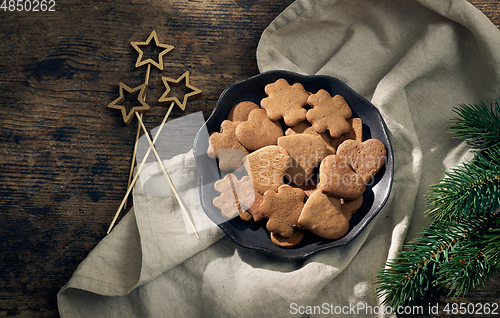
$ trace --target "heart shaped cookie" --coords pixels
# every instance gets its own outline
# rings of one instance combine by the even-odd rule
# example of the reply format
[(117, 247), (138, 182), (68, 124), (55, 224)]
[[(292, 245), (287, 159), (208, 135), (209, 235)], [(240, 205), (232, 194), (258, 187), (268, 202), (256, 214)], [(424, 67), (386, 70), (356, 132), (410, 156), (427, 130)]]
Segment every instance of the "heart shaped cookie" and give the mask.
[(284, 238), (291, 238), (294, 233), (294, 228), (298, 228), (298, 220), (304, 205), (304, 201), (305, 195), (302, 189), (292, 187), (288, 185), (280, 185), (277, 192), (269, 190), (264, 193), (263, 200), (260, 206), (260, 213), (265, 217), (269, 218), (267, 222), (266, 226), (269, 231), (280, 235)]
[(258, 193), (263, 194), (268, 190), (278, 191), (278, 187), (283, 184), (283, 179), (290, 164), (291, 160), (287, 152), (284, 148), (277, 146), (266, 146), (249, 154), (247, 157), (250, 171), (255, 189)]
[(341, 208), (344, 213), (353, 214), (360, 208), (363, 202), (363, 196), (360, 196), (360, 197), (354, 200), (349, 200), (341, 199)]
[(327, 156), (328, 151), (323, 140), (322, 140), (320, 136), (309, 134), (294, 134), (289, 136), (285, 136), (278, 138), (278, 146), (283, 147), (288, 153), (292, 159), (291, 165), (287, 170), (287, 177), (289, 181), (296, 184), (300, 184), (304, 183), (312, 176), (314, 168)]
[(367, 185), (379, 170), (384, 166), (387, 154), (384, 144), (379, 139), (370, 139), (363, 142), (361, 142), (354, 140), (346, 140), (337, 148), (337, 154), (348, 158), (348, 163), (352, 168), (363, 180)]
[(320, 181), (317, 188), (332, 196), (348, 199), (355, 199), (362, 195), (366, 188), (366, 186), (362, 179), (350, 166), (346, 157), (338, 155), (329, 155), (320, 163), (319, 174)]
[(283, 135), (283, 130), (280, 123), (271, 121), (267, 116), (265, 110), (259, 108), (251, 111), (248, 116), (248, 120), (242, 122), (236, 127), (235, 134), (239, 142), (247, 149), (251, 151), (259, 149), (266, 146), (277, 144), (277, 139)]
[(345, 235), (349, 228), (349, 221), (352, 213), (343, 211), (340, 198), (337, 198), (328, 196), (320, 191), (315, 191), (308, 199), (305, 204), (298, 221), (299, 225), (319, 236), (328, 239), (337, 239)]
[(250, 112), (255, 109), (259, 109), (260, 107), (256, 104), (250, 101), (244, 101), (235, 105), (230, 111), (226, 119), (233, 121), (246, 121)]
[(242, 122), (233, 122), (229, 120), (225, 120), (221, 123), (220, 132), (215, 132), (210, 135), (209, 139), (210, 143), (206, 154), (211, 158), (219, 158), (219, 168), (224, 171), (235, 170), (242, 166), (244, 157), (248, 154), (247, 150), (237, 139), (235, 133), (236, 128)]

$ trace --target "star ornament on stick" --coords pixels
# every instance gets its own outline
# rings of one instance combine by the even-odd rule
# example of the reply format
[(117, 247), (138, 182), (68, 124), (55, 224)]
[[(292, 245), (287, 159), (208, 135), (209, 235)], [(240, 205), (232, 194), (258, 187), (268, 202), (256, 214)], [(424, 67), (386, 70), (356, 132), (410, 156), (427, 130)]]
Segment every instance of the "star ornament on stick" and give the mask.
[[(145, 83), (138, 86), (134, 88), (131, 88), (122, 82), (119, 82), (119, 97), (113, 101), (107, 106), (110, 108), (120, 110), (122, 114), (124, 122), (128, 125), (132, 120), (136, 112), (140, 113), (150, 110), (150, 106), (145, 102), (144, 96), (147, 85)], [(126, 100), (124, 90), (130, 94), (135, 94), (138, 90), (137, 100), (140, 105), (134, 106), (127, 112), (126, 107), (120, 104)]]
[[(163, 94), (158, 100), (160, 103), (165, 102), (174, 102), (184, 111), (186, 107), (188, 99), (195, 97), (201, 94), (202, 92), (201, 90), (189, 84), (189, 71), (186, 72), (176, 79), (169, 78), (165, 77), (162, 77), (162, 80), (166, 88), (166, 90)], [(179, 85), (183, 78), (185, 81), (185, 87), (191, 91), (185, 94), (182, 103), (176, 96), (167, 97), (171, 90), (169, 83), (175, 86)]]
[[(160, 43), (157, 34), (155, 30), (153, 30), (148, 38), (145, 42), (131, 42), (131, 44), (136, 50), (139, 54), (136, 62), (135, 67), (139, 67), (143, 65), (149, 64), (153, 65), (162, 71), (163, 71), (163, 56), (173, 50), (174, 46)], [(149, 58), (145, 60), (142, 60), (144, 53), (142, 49), (138, 46), (148, 46), (154, 37), (156, 47), (159, 47), (165, 49), (159, 53), (158, 58), (158, 62), (154, 61), (153, 59)]]

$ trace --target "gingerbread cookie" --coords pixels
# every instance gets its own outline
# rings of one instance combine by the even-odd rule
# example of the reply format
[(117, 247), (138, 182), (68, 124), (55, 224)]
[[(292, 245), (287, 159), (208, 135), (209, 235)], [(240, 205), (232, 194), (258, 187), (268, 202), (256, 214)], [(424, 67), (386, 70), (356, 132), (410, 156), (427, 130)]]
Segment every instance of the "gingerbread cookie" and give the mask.
[(242, 122), (236, 127), (235, 134), (241, 144), (250, 151), (256, 150), (269, 145), (276, 145), (279, 137), (283, 136), (283, 130), (280, 123), (271, 121), (267, 116), (265, 110), (259, 108), (251, 111), (248, 116), (248, 120)]
[(269, 96), (261, 100), (261, 107), (266, 110), (267, 115), (273, 122), (283, 118), (287, 126), (294, 126), (300, 122), (305, 120), (307, 111), (303, 106), (307, 106), (307, 99), (309, 94), (299, 82), (291, 85), (284, 79), (280, 78), (276, 82), (265, 85), (265, 93)]
[(248, 212), (245, 211), (251, 207), (255, 200), (253, 184), (249, 176), (245, 176), (240, 180), (233, 174), (229, 173), (221, 180), (217, 181), (214, 185), (214, 189), (220, 193), (220, 196), (213, 199), (214, 206), (220, 208), (223, 216), (227, 218), (234, 218), (237, 214), (245, 221), (252, 219), (252, 215)]
[(379, 139), (371, 139), (361, 142), (354, 140), (345, 140), (338, 148), (337, 154), (347, 157), (348, 161), (352, 168), (363, 180), (367, 184), (371, 181), (374, 175), (382, 168), (385, 163), (386, 157), (386, 150), (384, 145)]
[(260, 213), (265, 217), (269, 218), (267, 222), (266, 226), (269, 231), (280, 235), (285, 238), (290, 238), (293, 236), (294, 228), (299, 227), (298, 220), (304, 205), (304, 201), (305, 195), (303, 190), (286, 185), (280, 185), (277, 192), (269, 190), (264, 193), (263, 201), (260, 206)]
[(362, 129), (362, 120), (359, 118), (349, 118), (351, 119), (347, 119), (347, 121), (351, 126), (351, 130), (347, 133), (343, 134), (339, 137), (332, 140), (330, 144), (332, 148), (337, 149), (339, 145), (345, 141), (346, 140), (356, 140), (360, 142), (364, 141), (363, 140)]
[(220, 133), (215, 132), (210, 135), (210, 143), (207, 154), (210, 158), (219, 158), (219, 168), (224, 171), (237, 170), (243, 163), (243, 159), (248, 153), (247, 149), (240, 143), (236, 137), (235, 133), (237, 126), (242, 122), (233, 122), (225, 119), (221, 124)]
[(260, 213), (259, 209), (261, 204), (263, 200), (263, 195), (255, 191), (254, 194), (255, 199), (254, 200), (253, 204), (247, 209), (248, 213), (250, 213), (252, 217), (255, 222), (259, 222), (263, 220), (265, 218)]
[(290, 157), (284, 148), (277, 146), (267, 146), (253, 152), (247, 156), (249, 167), (252, 177), (255, 189), (258, 193), (263, 194), (268, 190), (278, 191), (278, 187), (283, 184), (283, 179), (291, 162)]
[(348, 199), (355, 199), (362, 195), (366, 188), (366, 186), (362, 179), (350, 166), (346, 157), (337, 155), (329, 155), (320, 163), (319, 174), (320, 182), (317, 188), (328, 194), (336, 197)]
[(312, 176), (314, 168), (326, 157), (328, 152), (324, 142), (319, 136), (308, 134), (294, 134), (289, 136), (285, 136), (278, 138), (278, 146), (283, 147), (288, 153), (292, 159), (290, 167), (287, 170), (287, 177), (292, 183), (299, 184), (304, 183)]
[(343, 211), (340, 199), (338, 198), (328, 196), (320, 191), (315, 191), (307, 200), (300, 216), (298, 222), (302, 227), (321, 237), (328, 239), (337, 239), (345, 235), (349, 228), (349, 221), (352, 213)]
[(352, 115), (352, 111), (342, 96), (338, 95), (331, 97), (329, 93), (324, 89), (320, 89), (317, 93), (310, 95), (307, 100), (308, 104), (313, 108), (307, 111), (307, 119), (318, 133), (322, 133), (328, 130), (331, 137), (336, 138), (350, 131), (351, 127), (347, 121)]
[(360, 197), (354, 200), (349, 200), (341, 199), (341, 208), (344, 213), (353, 214), (360, 208), (363, 202), (363, 196), (360, 196)]
[(287, 248), (289, 248), (297, 246), (303, 239), (305, 235), (305, 231), (295, 228), (294, 227), (292, 236), (290, 238), (286, 238), (281, 235), (277, 233), (271, 232), (270, 235), (271, 241), (276, 245), (280, 247)]
[(259, 109), (260, 107), (256, 104), (250, 101), (243, 101), (234, 106), (233, 107), (230, 111), (226, 119), (228, 120), (235, 121), (246, 121), (250, 112), (255, 109)]
[(327, 147), (328, 154), (335, 154), (336, 148), (337, 147), (334, 148), (331, 144), (332, 140), (333, 140), (328, 132), (321, 133), (321, 134), (317, 132), (316, 131), (309, 122), (305, 121), (303, 121), (292, 127), (288, 128), (285, 132), (285, 136), (287, 136), (295, 134), (309, 134), (313, 135), (320, 136), (324, 142), (326, 147)]

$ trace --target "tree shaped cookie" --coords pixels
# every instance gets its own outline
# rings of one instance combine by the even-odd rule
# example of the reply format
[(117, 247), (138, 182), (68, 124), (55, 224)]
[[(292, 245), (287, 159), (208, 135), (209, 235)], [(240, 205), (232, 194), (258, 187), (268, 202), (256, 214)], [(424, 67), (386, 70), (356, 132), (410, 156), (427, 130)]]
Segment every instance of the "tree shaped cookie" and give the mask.
[(346, 157), (337, 155), (330, 155), (323, 159), (320, 165), (319, 172), (320, 183), (318, 185), (318, 189), (332, 196), (348, 199), (355, 199), (362, 195), (366, 188), (366, 186), (363, 180), (350, 166)]
[(360, 142), (364, 141), (363, 140), (362, 127), (362, 120), (359, 118), (349, 118), (351, 119), (347, 119), (347, 121), (351, 126), (351, 130), (348, 132), (341, 135), (340, 137), (332, 139), (330, 144), (333, 149), (334, 149), (335, 153), (339, 145), (343, 143), (346, 140), (356, 140)]
[(337, 148), (337, 154), (348, 158), (348, 162), (352, 168), (363, 180), (367, 184), (371, 181), (374, 175), (382, 168), (385, 163), (386, 157), (386, 150), (384, 145), (379, 139), (370, 139), (362, 142), (355, 140), (346, 140)]
[(241, 122), (237, 127), (235, 133), (238, 140), (245, 148), (251, 151), (256, 150), (269, 145), (276, 145), (279, 137), (283, 136), (283, 130), (280, 123), (271, 121), (267, 116), (265, 110), (259, 108), (251, 111), (248, 115), (248, 120)]
[(328, 152), (324, 142), (320, 136), (308, 134), (293, 134), (295, 135), (285, 136), (278, 138), (278, 146), (283, 147), (288, 153), (292, 159), (291, 165), (287, 170), (287, 177), (289, 181), (296, 184), (300, 184), (304, 183), (312, 176), (314, 168), (327, 156)]
[(309, 134), (313, 135), (320, 136), (324, 142), (329, 154), (335, 154), (336, 146), (335, 148), (331, 145), (332, 139), (329, 133), (327, 132), (321, 133), (321, 134), (317, 132), (316, 131), (308, 121), (303, 121), (294, 126), (289, 128), (285, 131), (285, 135), (287, 136), (297, 134)]
[(284, 238), (291, 238), (294, 233), (294, 228), (299, 227), (298, 222), (304, 203), (305, 194), (302, 189), (292, 187), (288, 185), (281, 185), (278, 189), (277, 193), (271, 190), (265, 192), (263, 200), (260, 207), (260, 213), (268, 219), (266, 226), (269, 231), (280, 235)]
[(331, 197), (320, 191), (315, 191), (307, 200), (298, 221), (299, 225), (319, 236), (328, 239), (337, 239), (345, 235), (349, 228), (349, 223), (351, 216), (351, 212), (342, 210), (341, 200), (339, 198)]
[(332, 138), (336, 138), (345, 133), (349, 132), (351, 128), (350, 124), (346, 120), (352, 116), (352, 111), (342, 96), (338, 95), (331, 97), (329, 93), (325, 90), (321, 89), (318, 92), (309, 96), (307, 102), (313, 108), (307, 111), (307, 119), (318, 133), (322, 133), (328, 130)]
[(269, 96), (261, 100), (261, 107), (266, 110), (267, 115), (273, 122), (283, 118), (287, 126), (294, 126), (300, 122), (305, 120), (307, 111), (303, 106), (307, 106), (307, 99), (309, 94), (299, 82), (291, 85), (284, 79), (280, 78), (276, 82), (265, 85), (265, 92)]
[(215, 132), (210, 135), (210, 144), (206, 154), (212, 158), (219, 158), (219, 168), (224, 171), (235, 170), (242, 166), (244, 157), (248, 154), (247, 149), (237, 140), (235, 133), (236, 128), (240, 122), (234, 122), (227, 120), (221, 122), (220, 133)]

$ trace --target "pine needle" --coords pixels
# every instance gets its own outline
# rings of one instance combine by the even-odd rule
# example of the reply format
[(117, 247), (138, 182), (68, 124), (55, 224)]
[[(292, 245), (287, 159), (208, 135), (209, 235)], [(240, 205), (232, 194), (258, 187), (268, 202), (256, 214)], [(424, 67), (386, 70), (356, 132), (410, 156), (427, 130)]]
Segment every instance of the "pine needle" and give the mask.
[(444, 179), (439, 183), (430, 187), (430, 191), (428, 195), (430, 209), (426, 212), (436, 220), (450, 220), (456, 218), (461, 218), (481, 216), (485, 216), (493, 211), (497, 211), (500, 207), (500, 148), (493, 148), (476, 153), (475, 159), (471, 162), (467, 162), (447, 173)]
[(489, 107), (483, 102), (478, 105), (467, 105), (463, 104), (453, 110), (459, 117), (451, 119), (449, 128), (456, 136), (456, 138), (467, 140), (467, 142), (472, 148), (481, 150), (500, 146), (500, 107), (497, 101), (491, 103)]

